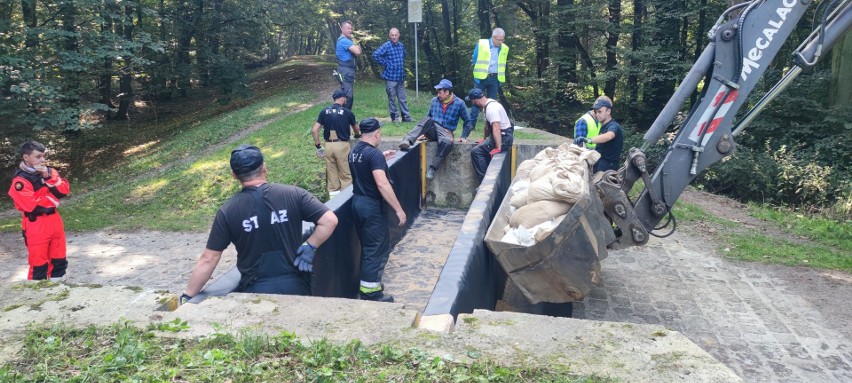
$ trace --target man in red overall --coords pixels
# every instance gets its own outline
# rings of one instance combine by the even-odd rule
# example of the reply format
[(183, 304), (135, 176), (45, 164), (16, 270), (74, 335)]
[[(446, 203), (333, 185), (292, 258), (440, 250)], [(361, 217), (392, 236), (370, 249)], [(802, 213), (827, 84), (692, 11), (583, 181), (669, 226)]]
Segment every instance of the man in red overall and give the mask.
[(33, 280), (56, 279), (64, 280), (68, 263), (66, 257), (66, 240), (63, 223), (57, 209), (60, 204), (60, 199), (70, 193), (70, 186), (67, 180), (61, 178), (57, 170), (45, 165), (45, 146), (35, 141), (28, 141), (21, 145), (22, 161), (15, 175), (8, 193), (14, 202), (16, 209), (22, 212), (22, 232), (29, 254), (29, 266), (28, 279)]

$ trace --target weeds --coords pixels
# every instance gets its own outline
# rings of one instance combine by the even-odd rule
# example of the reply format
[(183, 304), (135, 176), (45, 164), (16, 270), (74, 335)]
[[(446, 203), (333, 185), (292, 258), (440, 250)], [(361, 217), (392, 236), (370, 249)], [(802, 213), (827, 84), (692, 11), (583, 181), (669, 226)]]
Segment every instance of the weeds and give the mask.
[(569, 371), (505, 367), (483, 358), (468, 364), (454, 362), (448, 358), (436, 357), (416, 348), (407, 349), (387, 344), (367, 346), (356, 340), (345, 344), (335, 344), (323, 339), (308, 345), (302, 343), (291, 333), (285, 332), (275, 336), (244, 333), (235, 335), (223, 334), (200, 340), (187, 340), (157, 337), (149, 330), (138, 329), (127, 322), (110, 326), (75, 329), (59, 326), (29, 329), (18, 360), (0, 367), (0, 381), (31, 382), (107, 382), (122, 381), (143, 382), (176, 381), (208, 382), (217, 381), (250, 382), (268, 381), (289, 382), (403, 382), (607, 382), (611, 379), (572, 376)]

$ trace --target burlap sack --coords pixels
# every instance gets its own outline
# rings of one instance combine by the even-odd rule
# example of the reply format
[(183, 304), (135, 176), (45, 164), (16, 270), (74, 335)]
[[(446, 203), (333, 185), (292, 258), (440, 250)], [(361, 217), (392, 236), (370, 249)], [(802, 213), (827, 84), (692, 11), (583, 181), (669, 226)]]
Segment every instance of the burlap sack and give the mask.
[(549, 201), (538, 201), (519, 208), (515, 212), (510, 218), (509, 223), (511, 227), (516, 228), (522, 225), (530, 228), (559, 216), (567, 213), (573, 205), (565, 202)]

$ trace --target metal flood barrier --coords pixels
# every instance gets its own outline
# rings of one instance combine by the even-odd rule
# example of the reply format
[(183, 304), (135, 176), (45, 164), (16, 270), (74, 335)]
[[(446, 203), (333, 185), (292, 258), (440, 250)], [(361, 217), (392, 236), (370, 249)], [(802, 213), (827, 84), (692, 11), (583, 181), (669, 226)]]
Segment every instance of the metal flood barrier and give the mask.
[[(494, 157), (481, 184), (476, 189), (460, 231), (452, 246), (440, 275), (424, 310), (423, 316), (450, 314), (455, 320), (459, 313), (470, 313), (475, 309), (496, 310), (498, 301), (503, 297), (508, 278), (485, 245), (485, 234), (510, 186), (514, 169), (520, 161), (531, 158), (547, 145), (515, 145), (511, 151)], [(338, 216), (338, 225), (330, 238), (317, 251), (312, 279), (312, 292), (313, 296), (356, 298), (358, 294), (360, 262), (360, 245), (351, 216), (352, 190), (351, 185), (325, 204)], [(434, 153), (434, 147), (427, 151), (419, 145), (406, 152), (401, 152), (389, 162), (389, 178), (400, 202), (408, 217), (406, 227), (399, 227), (393, 210), (388, 208), (391, 242), (394, 247), (402, 238), (419, 213), (423, 202), (420, 194), (451, 187), (442, 184), (442, 173), (473, 175), (469, 158), (470, 146), (454, 145), (451, 155), (454, 160), (446, 162), (428, 190), (422, 187), (423, 156)], [(196, 303), (208, 296), (221, 296), (233, 292), (239, 281), (240, 273), (234, 267), (211, 284), (191, 302)], [(570, 316), (571, 304), (519, 304), (515, 297), (507, 309), (515, 311), (558, 316)], [(443, 181), (455, 185), (475, 185), (475, 181), (446, 177)], [(314, 224), (303, 223), (303, 239), (313, 232)], [(394, 143), (383, 143), (379, 149), (391, 149)]]

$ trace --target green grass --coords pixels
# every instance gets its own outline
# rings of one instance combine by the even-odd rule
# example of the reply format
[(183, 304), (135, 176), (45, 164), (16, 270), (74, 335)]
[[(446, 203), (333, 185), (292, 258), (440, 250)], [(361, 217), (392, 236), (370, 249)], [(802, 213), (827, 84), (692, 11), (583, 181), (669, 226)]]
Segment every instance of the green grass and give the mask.
[(181, 381), (186, 382), (260, 382), (265, 381), (288, 382), (469, 382), (612, 382), (613, 379), (572, 375), (564, 366), (549, 369), (501, 366), (485, 358), (477, 358), (468, 364), (433, 356), (417, 348), (408, 348), (387, 344), (367, 346), (356, 340), (346, 344), (336, 344), (323, 340), (304, 345), (291, 333), (282, 333), (276, 336), (247, 333), (235, 335), (217, 334), (199, 341), (157, 337), (152, 330), (179, 332), (186, 328), (181, 322), (163, 329), (152, 326), (146, 331), (126, 324), (78, 329), (63, 327), (36, 328), (28, 330), (23, 348), (15, 361), (0, 367), (0, 381), (31, 382), (114, 382), (118, 381), (151, 382)]
[(755, 261), (765, 263), (781, 264), (789, 266), (806, 266), (816, 268), (837, 270), (852, 272), (852, 255), (848, 252), (843, 252), (828, 246), (817, 243), (797, 243), (789, 240), (769, 237), (756, 233), (734, 234), (726, 234), (731, 245), (730, 250), (726, 255), (731, 258), (748, 261)]
[[(698, 205), (692, 204), (682, 201), (677, 201), (672, 210), (676, 218), (680, 222), (711, 222), (729, 228), (739, 226), (736, 222), (726, 219), (718, 217), (708, 212)], [(637, 183), (634, 187), (638, 185), (641, 183)]]
[(852, 257), (852, 221), (840, 221), (823, 218), (816, 216), (808, 216), (785, 209), (780, 209), (759, 205), (749, 205), (749, 214), (755, 217), (773, 222), (780, 226), (784, 230), (794, 235), (807, 238), (827, 246), (833, 247)]

